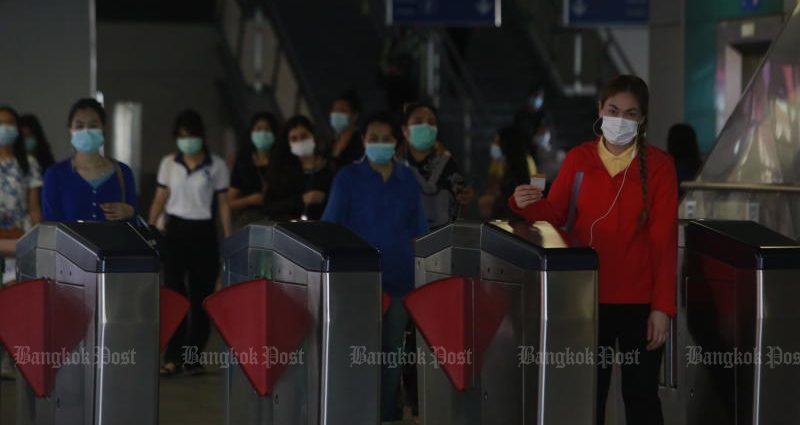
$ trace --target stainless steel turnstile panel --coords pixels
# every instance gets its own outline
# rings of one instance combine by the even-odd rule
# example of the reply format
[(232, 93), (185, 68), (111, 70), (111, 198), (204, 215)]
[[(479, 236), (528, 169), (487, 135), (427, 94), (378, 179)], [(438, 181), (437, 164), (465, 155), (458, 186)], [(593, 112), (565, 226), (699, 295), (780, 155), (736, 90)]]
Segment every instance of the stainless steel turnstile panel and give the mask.
[[(372, 250), (362, 257), (367, 265), (362, 272), (350, 263), (340, 266), (331, 247), (292, 232), (299, 226), (316, 226), (315, 237), (325, 239), (325, 229), (319, 226), (339, 226), (329, 223), (264, 223), (250, 225), (225, 242), (223, 282), (225, 286), (263, 277), (277, 284), (303, 293), (304, 301), (312, 318), (311, 330), (300, 350), (304, 353), (303, 364), (289, 366), (282, 374), (271, 394), (261, 397), (255, 392), (239, 367), (233, 366), (227, 370), (225, 379), (226, 425), (253, 424), (288, 425), (307, 424), (332, 425), (360, 423), (379, 424), (379, 391), (380, 369), (379, 365), (362, 365), (350, 366), (353, 347), (362, 346), (369, 352), (381, 352), (380, 311), (381, 284), (377, 252), (362, 241), (358, 249)], [(290, 251), (303, 248), (302, 258), (293, 258)], [(291, 247), (285, 244), (293, 238)]]
[(755, 425), (796, 423), (800, 417), (800, 406), (795, 399), (800, 390), (800, 344), (796, 331), (800, 324), (800, 312), (795, 303), (800, 297), (800, 243), (784, 237), (752, 222), (692, 221), (687, 228), (685, 297), (687, 327), (693, 345), (687, 346), (686, 382), (690, 395), (686, 408), (686, 424), (750, 424)]
[(62, 300), (66, 297), (83, 306), (88, 318), (81, 341), (65, 360), (70, 361), (58, 370), (53, 391), (47, 398), (36, 398), (25, 380), (17, 379), (17, 423), (25, 425), (87, 425), (157, 423), (158, 413), (159, 301), (158, 256), (133, 227), (125, 223), (80, 223), (64, 224), (46, 223), (38, 226), (21, 239), (17, 246), (18, 262), (18, 281), (46, 278), (55, 282), (52, 289)]
[[(594, 423), (596, 375), (593, 362), (596, 351), (597, 313), (596, 263), (593, 269), (587, 270), (584, 263), (576, 271), (539, 269), (521, 264), (519, 244), (526, 247), (532, 242), (509, 234), (509, 245), (498, 247), (486, 232), (500, 232), (511, 229), (503, 223), (481, 225), (459, 221), (417, 242), (416, 277), (417, 287), (451, 276), (474, 278), (474, 284), (486, 291), (499, 291), (508, 302), (501, 322), (484, 352), (472, 386), (463, 392), (458, 392), (440, 368), (429, 363), (418, 364), (420, 415), (423, 424), (457, 424), (462, 425), (509, 424)], [(571, 353), (583, 358), (583, 364), (571, 364), (565, 367), (541, 363), (530, 356), (552, 353), (551, 360), (570, 362), (559, 355)], [(538, 224), (542, 227), (534, 232), (537, 237), (552, 238), (554, 231), (545, 224)], [(431, 349), (418, 331), (417, 340), (419, 349), (431, 359)], [(480, 299), (472, 299), (473, 310)], [(476, 327), (480, 325), (481, 317), (476, 317)], [(593, 258), (593, 252), (581, 252)], [(550, 241), (539, 239), (540, 244)]]

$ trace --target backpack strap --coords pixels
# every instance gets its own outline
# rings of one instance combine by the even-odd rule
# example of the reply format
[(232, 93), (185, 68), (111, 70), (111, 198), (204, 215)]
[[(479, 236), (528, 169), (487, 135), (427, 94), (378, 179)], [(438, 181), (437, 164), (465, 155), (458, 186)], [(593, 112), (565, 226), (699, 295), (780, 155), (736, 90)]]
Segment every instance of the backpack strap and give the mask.
[(577, 211), (577, 201), (581, 186), (584, 175), (583, 171), (577, 171), (574, 178), (573, 185), (569, 202), (568, 215), (567, 220), (563, 228), (562, 228), (566, 233), (570, 233), (575, 223)]

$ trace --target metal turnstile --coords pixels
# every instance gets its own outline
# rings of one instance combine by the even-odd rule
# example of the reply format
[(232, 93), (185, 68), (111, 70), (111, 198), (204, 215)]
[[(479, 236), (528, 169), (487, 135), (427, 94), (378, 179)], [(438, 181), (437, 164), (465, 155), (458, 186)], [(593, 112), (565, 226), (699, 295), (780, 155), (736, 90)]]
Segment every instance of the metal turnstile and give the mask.
[(381, 290), (380, 257), (378, 251), (343, 226), (322, 222), (291, 222), (287, 223), (258, 223), (247, 226), (225, 242), (223, 279), (226, 288), (206, 300), (205, 306), (239, 366), (229, 368), (225, 378), (226, 425), (379, 424), (379, 399), (380, 363), (358, 362), (355, 353), (381, 353)]
[(687, 424), (749, 424), (756, 425), (797, 423), (800, 417), (800, 405), (796, 399), (800, 386), (800, 339), (796, 336), (800, 324), (800, 308), (796, 305), (800, 297), (800, 244), (751, 221), (691, 221), (686, 230), (685, 289), (684, 298), (687, 328), (692, 342), (686, 348), (686, 383), (690, 395), (686, 408)]
[(543, 222), (534, 224), (498, 222), (482, 224), (457, 222), (419, 239), (416, 244), (416, 290), (406, 298), (405, 303), (418, 329), (418, 383), (421, 420), (424, 425), (451, 424), (467, 425), (502, 424), (595, 424), (597, 325), (597, 257), (592, 249), (572, 246), (551, 226)]
[(62, 224), (47, 223), (37, 226), (17, 243), (17, 276), (19, 283), (0, 290), (0, 335), (6, 348), (12, 354), (23, 379), (18, 379), (17, 404), (17, 424), (44, 424), (84, 425), (156, 424), (158, 416), (159, 302), (159, 262), (155, 252), (131, 225), (124, 223), (82, 223)]

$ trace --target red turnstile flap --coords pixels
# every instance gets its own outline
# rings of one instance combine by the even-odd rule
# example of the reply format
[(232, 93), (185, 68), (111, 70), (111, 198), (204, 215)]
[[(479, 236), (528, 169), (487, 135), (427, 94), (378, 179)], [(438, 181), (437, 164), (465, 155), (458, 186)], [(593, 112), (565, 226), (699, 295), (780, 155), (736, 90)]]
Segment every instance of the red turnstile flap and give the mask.
[(90, 314), (85, 304), (83, 289), (74, 286), (58, 284), (46, 279), (37, 279), (19, 283), (0, 289), (0, 339), (22, 375), (30, 385), (36, 397), (47, 397), (54, 387), (56, 374), (61, 365), (72, 360), (68, 357), (84, 337), (90, 318)]
[(293, 356), (304, 341), (311, 326), (312, 319), (307, 307), (307, 288), (297, 285), (275, 283), (266, 279), (259, 279), (230, 286), (207, 298), (204, 303), (204, 307), (226, 343), (230, 347), (243, 371), (260, 397), (270, 394), (284, 369), (297, 360), (299, 356)]
[(471, 354), (473, 350), (473, 321), (471, 304), (472, 282), (464, 277), (452, 277), (433, 282), (414, 290), (405, 297), (404, 302), (406, 309), (443, 369), (457, 390), (464, 391), (472, 384), (473, 364)]
[(163, 287), (159, 287), (159, 348), (161, 353), (165, 350), (171, 338), (187, 314), (190, 306), (188, 299), (176, 291)]
[(384, 293), (382, 293), (382, 314), (384, 314), (385, 315), (389, 308), (391, 303), (391, 298), (388, 294)]
[[(420, 332), (456, 389), (463, 392), (473, 384), (473, 374), (481, 368), (483, 354), (494, 338), (508, 311), (510, 304), (510, 295), (503, 285), (489, 285), (479, 280), (460, 277), (452, 277), (429, 283), (411, 292), (404, 300), (405, 306)], [(516, 357), (508, 360), (516, 362)]]

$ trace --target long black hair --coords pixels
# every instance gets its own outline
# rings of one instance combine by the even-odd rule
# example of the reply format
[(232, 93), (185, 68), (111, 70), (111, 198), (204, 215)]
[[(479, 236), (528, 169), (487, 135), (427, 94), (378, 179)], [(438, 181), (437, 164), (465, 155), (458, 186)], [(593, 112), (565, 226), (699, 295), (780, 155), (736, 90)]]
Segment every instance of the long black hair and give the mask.
[(525, 134), (515, 126), (509, 126), (501, 129), (498, 133), (499, 144), (504, 157), (506, 166), (502, 181), (502, 186), (514, 188), (519, 185), (527, 183), (530, 178), (527, 158), (528, 152), (526, 148), (527, 142)]
[(697, 139), (696, 133), (690, 125), (681, 123), (673, 125), (668, 132), (668, 152), (674, 157), (675, 161), (684, 163), (688, 169), (687, 171), (694, 177), (702, 164), (702, 159)]
[(18, 124), (19, 129), (28, 128), (36, 140), (36, 144), (33, 150), (32, 155), (37, 161), (43, 173), (48, 168), (56, 162), (52, 153), (50, 144), (37, 117), (31, 114), (27, 114), (20, 117)]
[(30, 164), (28, 160), (28, 157), (24, 142), (24, 138), (19, 126), (20, 120), (19, 114), (14, 109), (9, 106), (0, 106), (0, 112), (6, 112), (13, 116), (15, 124), (19, 133), (13, 144), (13, 153), (18, 163), (24, 174), (30, 174)]

